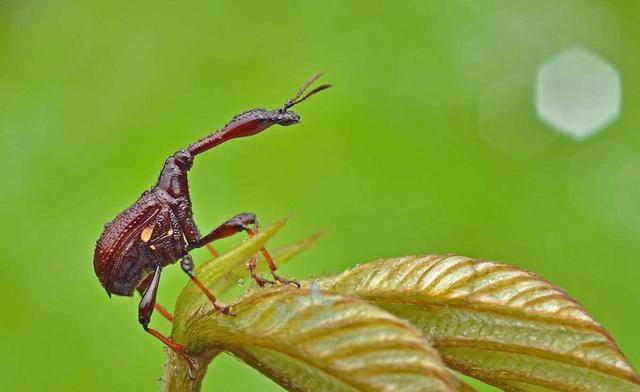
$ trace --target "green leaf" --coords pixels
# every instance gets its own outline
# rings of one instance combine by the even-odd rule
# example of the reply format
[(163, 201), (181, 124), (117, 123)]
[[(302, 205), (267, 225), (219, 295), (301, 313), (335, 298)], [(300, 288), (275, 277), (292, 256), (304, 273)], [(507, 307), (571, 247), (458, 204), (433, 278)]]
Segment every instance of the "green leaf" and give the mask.
[[(463, 390), (443, 363), (438, 352), (427, 343), (420, 331), (389, 313), (359, 300), (336, 295), (324, 295), (319, 291), (281, 287), (254, 292), (234, 305), (235, 317), (226, 316), (218, 312), (199, 313), (190, 319), (182, 334), (176, 337), (192, 356), (200, 360), (202, 369), (214, 351), (224, 350), (241, 359), (290, 391), (429, 391), (434, 392)], [(183, 369), (169, 368), (167, 378), (177, 380), (176, 372), (184, 374), (185, 364), (179, 361), (172, 364)], [(169, 390), (179, 390), (190, 386), (171, 381)]]
[(460, 379), (456, 373), (452, 370), (451, 371), (452, 377), (454, 377), (455, 387), (457, 392), (478, 392), (472, 386)]
[(640, 391), (640, 378), (625, 358), (609, 335), (580, 305), (561, 290), (532, 273), (513, 267), (488, 261), (450, 255), (446, 256), (420, 256), (383, 260), (360, 266), (336, 276), (317, 280), (322, 289), (334, 293), (355, 296), (384, 308), (421, 328), (440, 352), (449, 366), (462, 372), (508, 391)]

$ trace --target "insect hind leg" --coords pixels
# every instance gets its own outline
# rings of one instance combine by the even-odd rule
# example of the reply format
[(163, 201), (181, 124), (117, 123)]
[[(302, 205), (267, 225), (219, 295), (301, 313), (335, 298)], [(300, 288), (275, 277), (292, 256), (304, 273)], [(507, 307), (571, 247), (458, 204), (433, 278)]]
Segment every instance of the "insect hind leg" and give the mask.
[[(153, 273), (143, 280), (137, 288), (137, 292), (138, 291), (142, 297), (143, 296), (153, 280), (154, 275)], [(174, 319), (172, 314), (164, 307), (158, 303), (154, 301), (154, 309), (160, 313), (167, 320), (172, 323)]]
[(158, 339), (180, 356), (189, 364), (189, 374), (192, 379), (194, 378), (193, 371), (197, 370), (198, 366), (197, 361), (186, 353), (183, 346), (175, 342), (158, 331), (148, 327), (155, 305), (161, 271), (162, 267), (157, 266), (147, 287), (143, 294), (139, 305), (138, 314), (138, 319), (145, 331)]

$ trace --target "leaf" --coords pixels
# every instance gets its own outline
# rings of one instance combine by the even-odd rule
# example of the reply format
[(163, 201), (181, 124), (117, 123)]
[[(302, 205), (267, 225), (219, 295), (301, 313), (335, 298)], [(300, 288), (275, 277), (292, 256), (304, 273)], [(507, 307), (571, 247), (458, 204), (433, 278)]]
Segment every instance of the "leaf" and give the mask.
[(451, 371), (452, 377), (454, 377), (455, 387), (457, 392), (478, 392), (473, 387), (459, 378), (456, 373), (452, 370)]
[[(281, 287), (255, 292), (234, 305), (235, 317), (226, 316), (218, 312), (201, 313), (189, 320), (188, 327), (176, 338), (196, 358), (207, 357), (211, 351), (224, 350), (241, 359), (290, 391), (456, 391), (458, 385), (436, 351), (426, 341), (420, 331), (389, 313), (359, 300), (336, 295), (324, 295), (319, 291)], [(176, 383), (172, 383), (173, 389), (181, 387)]]
[(450, 367), (508, 391), (640, 391), (640, 378), (625, 358), (609, 335), (580, 305), (561, 290), (532, 273), (513, 267), (488, 261), (448, 255), (444, 256), (417, 256), (383, 260), (360, 266), (333, 277), (316, 280), (323, 290), (357, 297), (380, 306), (420, 327), (432, 341)]

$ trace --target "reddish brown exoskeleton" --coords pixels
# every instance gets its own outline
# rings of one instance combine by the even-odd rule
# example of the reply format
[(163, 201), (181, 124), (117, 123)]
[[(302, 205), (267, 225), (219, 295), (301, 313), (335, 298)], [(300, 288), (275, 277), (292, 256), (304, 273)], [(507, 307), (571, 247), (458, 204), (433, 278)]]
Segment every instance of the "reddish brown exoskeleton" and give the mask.
[[(155, 302), (162, 268), (181, 259), (181, 267), (210, 300), (216, 309), (226, 314), (232, 315), (230, 308), (218, 304), (214, 296), (194, 275), (194, 264), (189, 252), (193, 249), (205, 246), (216, 240), (244, 231), (251, 235), (260, 229), (255, 214), (249, 213), (238, 214), (206, 235), (201, 236), (192, 216), (192, 209), (188, 186), (187, 173), (192, 166), (195, 156), (231, 139), (254, 135), (274, 125), (289, 126), (300, 122), (300, 116), (288, 109), (331, 85), (320, 85), (303, 96), (305, 90), (321, 76), (316, 74), (306, 82), (294, 97), (286, 102), (283, 107), (275, 110), (255, 109), (237, 115), (221, 129), (191, 145), (185, 150), (180, 150), (166, 160), (156, 184), (150, 189), (144, 192), (136, 202), (117, 216), (112, 222), (106, 225), (96, 245), (94, 256), (94, 268), (100, 282), (109, 295), (132, 296), (136, 289), (143, 295), (139, 305), (138, 318), (144, 329), (188, 361), (191, 370), (197, 366), (194, 360), (185, 353), (183, 347), (157, 331), (148, 327), (154, 307), (172, 322), (171, 315)], [(261, 251), (268, 263), (273, 277), (278, 282), (298, 285), (296, 281), (285, 280), (276, 273), (276, 266), (266, 250), (262, 247)], [(256, 275), (255, 270), (256, 257), (252, 257), (248, 265), (251, 275), (260, 286), (271, 282)]]

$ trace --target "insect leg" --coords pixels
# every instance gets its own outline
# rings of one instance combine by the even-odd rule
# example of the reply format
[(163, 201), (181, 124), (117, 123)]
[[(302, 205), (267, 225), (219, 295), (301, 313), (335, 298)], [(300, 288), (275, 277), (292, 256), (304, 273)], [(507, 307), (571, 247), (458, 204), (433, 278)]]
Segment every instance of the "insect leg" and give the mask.
[(247, 266), (251, 276), (256, 282), (259, 286), (260, 287), (264, 287), (264, 285), (268, 283), (273, 284), (275, 284), (275, 282), (265, 279), (256, 274), (256, 266), (257, 260), (256, 255), (252, 256)]
[[(259, 224), (254, 213), (240, 213), (218, 227), (208, 234), (194, 241), (189, 243), (189, 249), (198, 248), (216, 240), (224, 238), (243, 231), (247, 232), (251, 236), (255, 234), (259, 231)], [(265, 247), (261, 247), (260, 251), (269, 265), (271, 273), (275, 280), (284, 284), (294, 284), (300, 286), (296, 281), (284, 279), (276, 273), (277, 267), (272, 258)], [(255, 273), (255, 260), (252, 259), (249, 264), (249, 270), (252, 276), (257, 283), (261, 287), (266, 283), (273, 283), (258, 277)]]
[(212, 256), (213, 260), (214, 259), (220, 256), (219, 252), (209, 243), (210, 244), (206, 244), (206, 246), (208, 250)]
[(243, 231), (250, 232), (256, 223), (256, 216), (252, 213), (239, 213), (224, 223), (213, 230), (208, 234), (189, 243), (189, 249), (198, 248), (202, 247), (214, 241), (228, 237)]
[[(142, 283), (136, 288), (142, 297), (150, 285), (154, 277), (154, 274), (150, 274), (147, 278), (142, 281)], [(173, 322), (173, 318), (172, 314), (168, 311), (161, 305), (156, 302), (154, 305), (154, 309), (159, 312), (162, 316), (170, 322)]]
[[(269, 266), (272, 277), (277, 281), (283, 284), (293, 284), (300, 288), (300, 284), (294, 280), (288, 280), (282, 277), (276, 272), (277, 266), (269, 253), (264, 246), (260, 248), (260, 251), (267, 262)], [(253, 228), (247, 231), (251, 237), (259, 232), (260, 228), (258, 221), (256, 220)], [(252, 277), (256, 273), (249, 267), (250, 272), (252, 272)]]
[(148, 287), (144, 293), (140, 302), (139, 307), (138, 318), (140, 323), (147, 332), (163, 342), (168, 347), (183, 358), (189, 365), (189, 376), (194, 379), (192, 371), (196, 370), (198, 366), (196, 361), (191, 357), (185, 353), (183, 346), (175, 342), (158, 331), (155, 330), (148, 327), (155, 304), (161, 271), (161, 267), (157, 266)]
[(203, 285), (201, 281), (195, 276), (194, 272), (195, 266), (192, 257), (188, 253), (182, 258), (181, 266), (184, 272), (188, 274), (193, 283), (207, 296), (215, 308), (216, 309), (221, 312), (228, 315), (234, 315), (228, 306), (222, 306), (217, 303), (215, 296), (211, 293), (209, 289)]
[[(230, 219), (205, 236), (194, 241), (190, 247), (195, 248), (205, 246), (210, 246), (209, 244), (214, 241), (220, 239), (233, 235), (242, 231), (246, 231), (248, 233), (252, 232), (251, 226), (256, 224), (256, 218), (255, 214), (249, 213), (240, 213)], [(275, 284), (275, 282), (264, 279), (256, 274), (255, 270), (257, 259), (253, 255), (248, 264), (248, 268), (252, 277), (260, 287), (263, 287), (266, 283)]]

